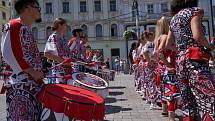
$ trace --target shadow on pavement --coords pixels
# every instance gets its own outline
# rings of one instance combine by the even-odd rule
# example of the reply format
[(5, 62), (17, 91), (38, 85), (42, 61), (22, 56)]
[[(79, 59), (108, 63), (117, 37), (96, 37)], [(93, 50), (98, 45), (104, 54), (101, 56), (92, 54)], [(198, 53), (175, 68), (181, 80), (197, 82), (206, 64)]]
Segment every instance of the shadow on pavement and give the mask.
[(117, 101), (116, 98), (113, 98), (109, 97), (105, 99), (105, 103), (115, 103)]
[(129, 108), (123, 108), (119, 106), (106, 105), (106, 107), (105, 105), (106, 109), (105, 114), (110, 114), (119, 113), (121, 111), (129, 111), (133, 109)]
[(109, 97), (105, 99), (105, 103), (114, 103), (118, 101), (127, 101), (129, 99), (118, 99), (110, 97)]
[(125, 93), (123, 92), (109, 92), (109, 95), (113, 96), (122, 95)]
[(107, 88), (112, 89), (123, 89), (127, 87), (119, 86), (112, 86)]

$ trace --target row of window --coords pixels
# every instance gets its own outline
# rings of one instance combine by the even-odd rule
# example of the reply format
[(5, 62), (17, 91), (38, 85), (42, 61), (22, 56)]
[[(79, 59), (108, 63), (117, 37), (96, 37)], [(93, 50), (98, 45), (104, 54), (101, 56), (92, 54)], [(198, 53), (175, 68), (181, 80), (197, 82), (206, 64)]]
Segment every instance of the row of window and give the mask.
[[(94, 8), (95, 6), (94, 10), (97, 12), (101, 12), (102, 11), (102, 7), (101, 0), (95, 0), (94, 3)], [(68, 2), (63, 2), (62, 5), (63, 11), (61, 12), (65, 13), (69, 13), (70, 11), (70, 3)], [(80, 1), (80, 12), (87, 12), (87, 2), (85, 1)], [(52, 8), (52, 3), (50, 2), (48, 3), (46, 3), (46, 13), (49, 14), (53, 13)], [(116, 11), (116, 0), (110, 0), (110, 11)], [(169, 11), (168, 7), (168, 3), (162, 3), (160, 4), (161, 6), (161, 12), (167, 12)], [(154, 13), (154, 4), (147, 4), (147, 12), (150, 13)], [(133, 7), (132, 9), (134, 9)]]
[[(101, 0), (95, 0), (94, 3), (95, 11), (97, 12), (101, 12), (102, 10)], [(68, 2), (62, 2), (62, 6), (63, 10), (62, 12), (65, 13), (69, 13), (70, 11), (70, 3)], [(79, 5), (80, 9), (80, 12), (87, 12), (87, 1), (80, 1), (80, 7)], [(51, 14), (53, 13), (52, 8), (52, 4), (51, 2), (47, 2), (45, 6), (46, 8), (46, 14)], [(116, 11), (116, 0), (110, 0), (110, 11)]]
[[(168, 3), (162, 3), (160, 4), (161, 6), (161, 12), (168, 12), (169, 11), (168, 7)], [(147, 4), (147, 12), (150, 13), (154, 13), (154, 4)]]
[[(102, 37), (103, 35), (103, 28), (101, 24), (97, 24), (95, 28), (96, 32), (96, 37)], [(112, 37), (116, 37), (118, 34), (117, 26), (116, 24), (112, 24), (111, 27), (110, 32), (112, 33), (110, 33)], [(33, 27), (32, 30), (33, 35), (35, 39), (38, 39), (38, 31), (37, 27)], [(88, 31), (88, 27), (86, 25), (82, 25), (81, 27), (86, 35), (87, 35)], [(51, 32), (51, 29), (52, 28), (48, 27), (46, 29), (46, 36), (48, 39), (49, 35), (53, 32)], [(69, 27), (70, 32), (71, 31), (71, 27)]]

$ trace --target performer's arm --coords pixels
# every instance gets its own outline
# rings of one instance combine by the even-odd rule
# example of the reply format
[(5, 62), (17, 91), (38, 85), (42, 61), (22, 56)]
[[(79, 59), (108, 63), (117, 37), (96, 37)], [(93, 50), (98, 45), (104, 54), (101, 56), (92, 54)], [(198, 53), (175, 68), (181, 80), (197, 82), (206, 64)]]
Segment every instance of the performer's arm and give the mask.
[(64, 60), (64, 58), (59, 56), (58, 54), (58, 50), (55, 42), (58, 41), (54, 39), (56, 39), (55, 35), (51, 35), (47, 41), (44, 52), (44, 56), (59, 63), (63, 62)]
[[(29, 53), (28, 50), (28, 48), (24, 47), (27, 45), (24, 45), (25, 42), (24, 37), (20, 37), (20, 40), (12, 41), (14, 40), (12, 40), (11, 45), (12, 51), (15, 58), (15, 61), (11, 63), (14, 63), (12, 64), (17, 66), (16, 67), (21, 69), (23, 71), (29, 74), (33, 77), (34, 80), (38, 81), (42, 81), (43, 77), (44, 79), (44, 74), (42, 72), (34, 70), (27, 62), (26, 60), (28, 56), (27, 54)], [(10, 38), (12, 39), (14, 38)], [(21, 44), (22, 42), (23, 44)]]

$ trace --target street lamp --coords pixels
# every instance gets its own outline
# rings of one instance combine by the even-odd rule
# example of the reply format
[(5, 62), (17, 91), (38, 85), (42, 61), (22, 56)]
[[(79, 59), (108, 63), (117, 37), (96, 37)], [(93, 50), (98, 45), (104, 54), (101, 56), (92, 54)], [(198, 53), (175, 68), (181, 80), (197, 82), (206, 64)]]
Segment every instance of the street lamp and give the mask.
[(137, 40), (138, 40), (140, 36), (139, 23), (139, 15), (138, 6), (138, 2), (139, 1), (135, 0), (133, 2), (132, 8), (134, 8), (136, 15), (135, 13), (136, 21), (136, 26)]

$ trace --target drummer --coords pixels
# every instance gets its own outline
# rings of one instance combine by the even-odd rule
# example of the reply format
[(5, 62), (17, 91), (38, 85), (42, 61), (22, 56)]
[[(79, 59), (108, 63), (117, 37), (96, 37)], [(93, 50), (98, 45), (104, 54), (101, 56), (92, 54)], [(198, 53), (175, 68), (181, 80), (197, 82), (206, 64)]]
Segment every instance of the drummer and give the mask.
[[(64, 36), (66, 33), (68, 28), (66, 20), (62, 18), (56, 18), (53, 23), (52, 28), (53, 33), (49, 36), (48, 40), (47, 40), (44, 52), (44, 56), (52, 60), (52, 74), (56, 76), (63, 76), (66, 74), (65, 71), (65, 66), (69, 67), (70, 65), (70, 63), (66, 63), (62, 66), (57, 66), (57, 64), (62, 63), (64, 60), (64, 58), (68, 58), (69, 56), (69, 50), (66, 44), (66, 42), (64, 38)], [(63, 79), (59, 78), (53, 78), (54, 83), (66, 83)]]
[(90, 45), (86, 46), (86, 52), (85, 57), (86, 55), (85, 59), (86, 57), (86, 62), (91, 62), (92, 61), (92, 57), (93, 55), (92, 50)]
[(35, 41), (31, 29), (32, 24), (36, 22), (41, 22), (40, 8), (37, 0), (16, 0), (14, 6), (19, 18), (10, 20), (10, 22), (4, 26), (1, 44), (2, 45), (1, 52), (2, 50), (2, 55), (6, 63), (12, 68), (13, 72), (11, 78), (6, 84), (6, 101), (7, 107), (6, 111), (8, 121), (37, 121), (39, 117), (40, 107), (36, 97), (40, 88), (40, 86), (43, 82), (44, 75), (42, 71), (42, 64), (40, 54), (38, 49), (36, 39)]
[[(80, 38), (80, 60), (84, 62), (87, 62), (86, 53), (87, 48), (86, 50), (86, 44), (88, 40), (87, 39), (86, 35), (84, 33), (82, 38)], [(82, 72), (86, 72), (86, 67), (82, 65), (79, 66), (79, 71)]]
[(72, 32), (73, 36), (69, 41), (68, 45), (70, 53), (72, 58), (80, 59), (81, 57), (81, 39), (84, 38), (84, 34), (82, 29), (74, 29)]

